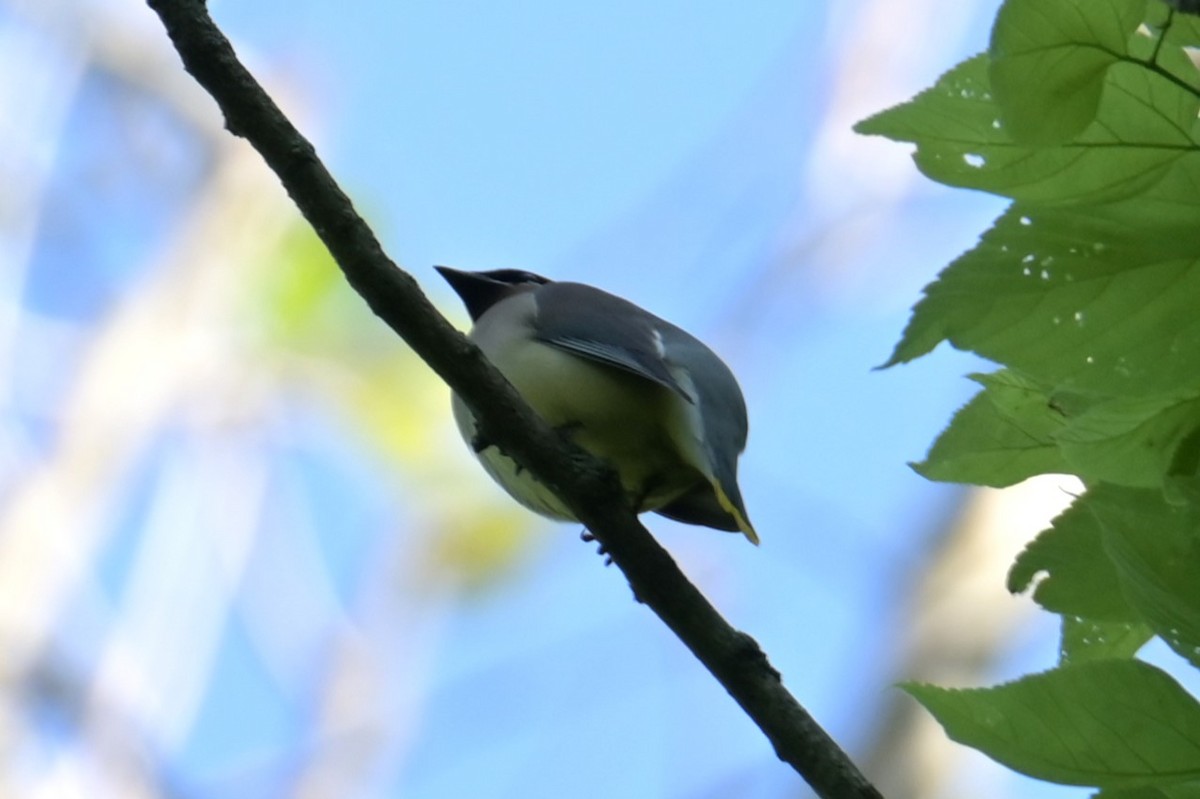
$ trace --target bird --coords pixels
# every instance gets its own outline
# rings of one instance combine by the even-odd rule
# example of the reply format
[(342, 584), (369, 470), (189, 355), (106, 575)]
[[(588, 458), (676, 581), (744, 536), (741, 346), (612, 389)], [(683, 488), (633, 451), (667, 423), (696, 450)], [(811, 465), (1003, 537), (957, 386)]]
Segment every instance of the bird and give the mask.
[[(550, 279), (518, 268), (471, 272), (438, 265), (436, 269), (463, 301), (473, 324), (467, 336), (549, 425), (614, 468), (635, 513), (653, 512), (678, 521), (742, 534), (756, 546), (760, 541), (746, 511), (737, 479), (738, 461), (748, 438), (747, 407), (740, 387), (730, 368), (707, 346), (687, 332), (627, 300), (590, 285)], [(538, 514), (560, 520), (576, 519), (552, 491), (480, 435), (468, 403), (454, 393), (451, 406), (458, 429), (490, 476), (516, 500)]]

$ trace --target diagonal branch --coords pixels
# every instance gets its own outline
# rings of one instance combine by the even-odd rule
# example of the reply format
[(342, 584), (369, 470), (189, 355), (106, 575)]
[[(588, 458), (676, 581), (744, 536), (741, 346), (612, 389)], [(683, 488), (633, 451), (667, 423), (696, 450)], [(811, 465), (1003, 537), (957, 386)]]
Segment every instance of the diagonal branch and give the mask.
[(188, 72), (216, 99), (231, 133), (246, 138), (267, 162), (336, 260), (349, 282), (375, 312), (473, 408), (485, 436), (550, 486), (597, 538), (627, 578), (637, 598), (652, 608), (710, 671), (768, 737), (780, 758), (793, 766), (824, 799), (880, 799), (880, 795), (785, 688), (754, 639), (730, 626), (683, 574), (632, 513), (612, 472), (558, 435), (529, 408), (482, 354), (443, 318), (421, 293), (415, 281), (388, 258), (373, 234), (314, 153), (314, 148), (291, 124), (236, 57), (232, 47), (208, 15), (203, 0), (147, 0), (150, 7), (159, 15)]

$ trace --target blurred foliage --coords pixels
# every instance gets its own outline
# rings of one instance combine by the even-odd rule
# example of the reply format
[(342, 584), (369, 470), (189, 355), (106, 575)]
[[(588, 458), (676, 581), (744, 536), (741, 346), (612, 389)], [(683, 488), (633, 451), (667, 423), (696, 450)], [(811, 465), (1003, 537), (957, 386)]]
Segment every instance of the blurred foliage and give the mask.
[[(308, 225), (298, 218), (283, 234), (271, 268), (255, 270), (243, 303), (265, 361), (316, 388), (330, 408), (340, 415), (388, 473), (398, 493), (420, 495), (422, 512), (435, 516), (425, 520), (437, 530), (428, 536), (428, 559), (416, 577), (423, 581), (438, 576), (461, 588), (480, 590), (511, 573), (529, 555), (536, 523), (533, 517), (498, 496), (490, 502), (487, 481), (475, 481), (461, 468), (471, 466), (469, 451), (452, 431), (448, 391), (416, 355), (384, 324), (372, 316), (359, 295), (350, 288), (325, 248)], [(473, 484), (482, 490), (476, 497), (470, 489)]]
[(1200, 326), (1200, 228), (1196, 224), (1200, 178), (1200, 73), (1192, 59), (1200, 44), (1200, 22), (1151, 0), (1007, 0), (996, 17), (989, 51), (957, 66), (913, 100), (860, 123), (857, 130), (915, 144), (916, 166), (939, 183), (996, 193), (1014, 201), (974, 248), (954, 261), (926, 290), (887, 365), (908, 362), (946, 341), (1003, 365), (998, 372), (974, 377), (984, 388), (954, 418), (916, 469), (931, 479), (1004, 487), (1041, 473), (1072, 473), (1082, 478), (1088, 490), (1020, 555), (1009, 576), (1011, 591), (1033, 590), (1035, 602), (1064, 617), (1060, 667), (1001, 687), (963, 691), (911, 685), (908, 690), (959, 740), (1024, 773), (1046, 780), (1098, 787), (1103, 797), (1194, 797), (1200, 782), (1200, 704), (1162, 670), (1133, 659), (1147, 638), (1157, 635), (1192, 666), (1200, 666)]

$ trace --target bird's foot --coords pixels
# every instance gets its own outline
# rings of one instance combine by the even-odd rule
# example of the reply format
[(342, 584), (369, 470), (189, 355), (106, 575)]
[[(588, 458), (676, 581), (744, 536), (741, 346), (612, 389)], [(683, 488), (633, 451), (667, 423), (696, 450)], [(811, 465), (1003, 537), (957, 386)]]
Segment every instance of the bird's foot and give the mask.
[(580, 537), (585, 543), (597, 542), (597, 554), (605, 557), (605, 567), (612, 564), (612, 558), (605, 546), (601, 543), (599, 543), (597, 538), (589, 531), (586, 528), (581, 531)]

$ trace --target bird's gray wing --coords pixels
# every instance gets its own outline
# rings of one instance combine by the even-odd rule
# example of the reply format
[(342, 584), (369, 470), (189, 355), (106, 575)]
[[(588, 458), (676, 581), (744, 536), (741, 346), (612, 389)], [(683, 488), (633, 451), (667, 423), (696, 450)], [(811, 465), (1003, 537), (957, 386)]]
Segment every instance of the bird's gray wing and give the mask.
[(696, 401), (671, 373), (666, 360), (663, 339), (664, 331), (682, 332), (652, 314), (621, 298), (590, 286), (568, 282), (553, 282), (540, 287), (535, 292), (537, 310), (534, 322), (534, 335), (540, 341), (575, 355), (618, 368), (666, 387), (690, 403)]
[[(747, 516), (736, 478), (738, 455), (744, 450), (748, 432), (746, 407), (737, 381), (723, 361), (705, 345), (685, 331), (616, 296), (583, 284), (555, 282), (538, 287), (533, 294), (537, 309), (533, 321), (534, 337), (548, 345), (632, 373), (670, 389), (687, 402), (683, 407), (690, 435), (677, 442), (685, 459), (707, 478), (709, 484), (682, 497), (657, 512), (683, 521), (708, 525), (720, 529), (740, 529), (755, 544), (758, 538)], [(697, 370), (704, 379), (694, 379)]]

